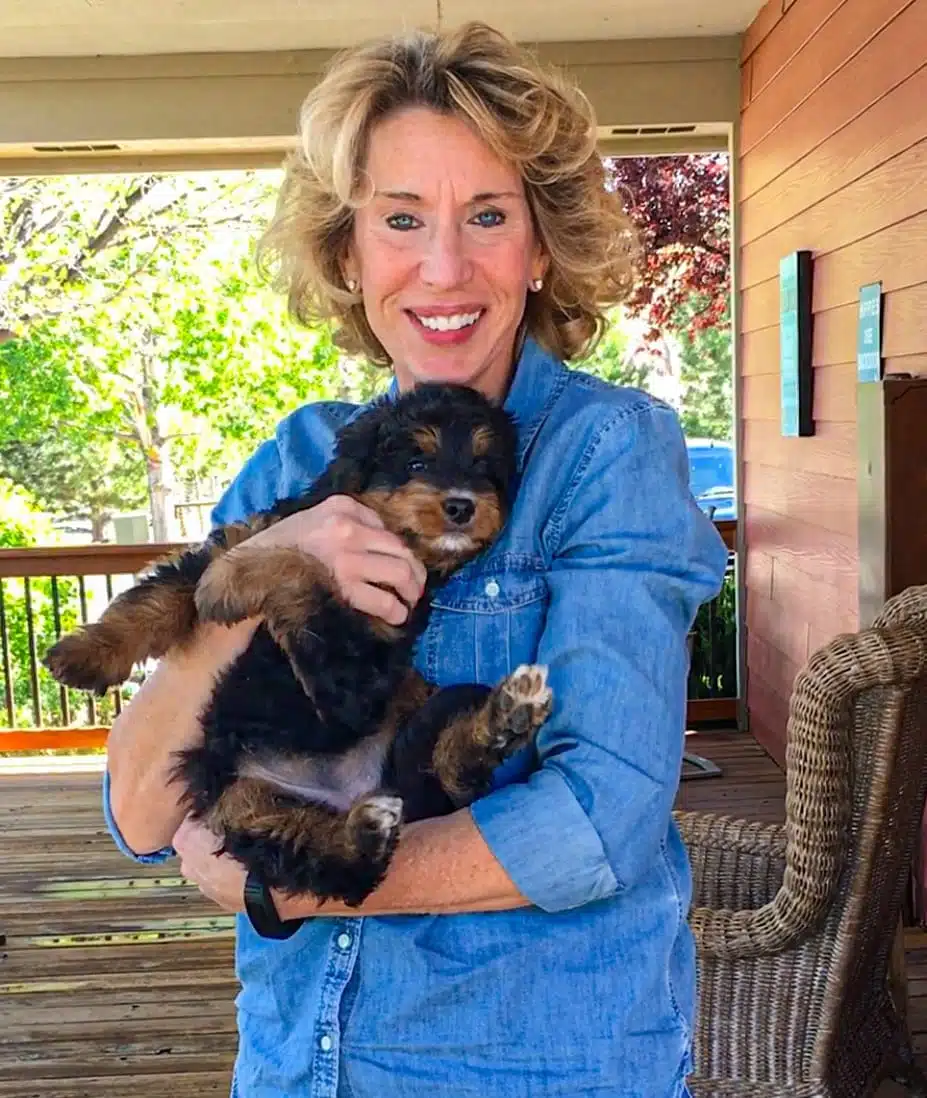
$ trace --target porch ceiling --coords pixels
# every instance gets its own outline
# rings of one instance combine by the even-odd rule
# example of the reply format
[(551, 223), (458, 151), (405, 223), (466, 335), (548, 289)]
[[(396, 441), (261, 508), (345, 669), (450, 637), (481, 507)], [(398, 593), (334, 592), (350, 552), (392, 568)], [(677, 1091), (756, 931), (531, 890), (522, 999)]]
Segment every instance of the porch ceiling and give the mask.
[(569, 3), (532, 0), (391, 0), (197, 0), (3, 0), (0, 18), (0, 57), (44, 57), (289, 50), (338, 48), (401, 27), (434, 25), (439, 8), (443, 25), (450, 26), (471, 18), (485, 18), (520, 40), (537, 42), (733, 35), (748, 27), (763, 0), (573, 0)]

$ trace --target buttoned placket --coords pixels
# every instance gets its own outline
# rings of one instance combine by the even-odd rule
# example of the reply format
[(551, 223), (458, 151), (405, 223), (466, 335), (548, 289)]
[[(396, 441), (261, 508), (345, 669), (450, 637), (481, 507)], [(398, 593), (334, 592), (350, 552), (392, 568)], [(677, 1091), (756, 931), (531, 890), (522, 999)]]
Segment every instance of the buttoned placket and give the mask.
[(337, 1098), (341, 1039), (339, 1016), (341, 1001), (354, 969), (358, 954), (363, 920), (358, 918), (337, 921), (331, 933), (325, 978), (322, 986), (320, 1009), (316, 1023), (311, 1071), (312, 1086), (308, 1098)]

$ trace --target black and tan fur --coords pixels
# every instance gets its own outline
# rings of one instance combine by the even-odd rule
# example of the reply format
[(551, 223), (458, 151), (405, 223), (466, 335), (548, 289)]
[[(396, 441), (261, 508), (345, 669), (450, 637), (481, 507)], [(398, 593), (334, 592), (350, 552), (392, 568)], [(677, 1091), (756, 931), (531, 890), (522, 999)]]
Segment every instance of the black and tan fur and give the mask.
[[(205, 743), (180, 755), (175, 772), (185, 806), (223, 837), (224, 848), (278, 889), (359, 903), (383, 880), (403, 822), (447, 813), (486, 792), (494, 767), (530, 740), (549, 712), (551, 700), (543, 668), (522, 667), (494, 687), (469, 683), (440, 690), (422, 679), (412, 667), (413, 645), (427, 624), (431, 594), (449, 575), (492, 543), (506, 521), (515, 477), (515, 429), (506, 413), (471, 390), (457, 386), (425, 385), (395, 400), (378, 402), (340, 431), (333, 461), (309, 491), (245, 522), (217, 529), (206, 542), (158, 565), (134, 587), (115, 599), (97, 622), (63, 638), (45, 655), (48, 668), (61, 683), (102, 692), (129, 677), (133, 665), (191, 641), (198, 621), (233, 623), (254, 616), (262, 619), (249, 648), (223, 674), (201, 716)], [(387, 528), (402, 538), (428, 569), (426, 592), (403, 626), (391, 627), (348, 606), (319, 560), (297, 549), (249, 546), (251, 534), (335, 494), (349, 495), (377, 511)]]

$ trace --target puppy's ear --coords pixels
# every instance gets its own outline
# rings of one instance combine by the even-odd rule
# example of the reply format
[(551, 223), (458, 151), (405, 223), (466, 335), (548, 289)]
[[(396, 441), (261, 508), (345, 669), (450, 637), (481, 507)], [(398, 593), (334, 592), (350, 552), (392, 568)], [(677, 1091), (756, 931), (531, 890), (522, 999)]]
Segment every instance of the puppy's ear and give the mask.
[(365, 465), (345, 456), (335, 457), (323, 472), (316, 484), (316, 491), (326, 495), (354, 494), (361, 493), (366, 486), (367, 478)]
[(390, 407), (388, 402), (371, 407), (341, 429), (338, 433), (334, 457), (317, 482), (314, 494), (320, 493), (324, 495), (343, 494), (358, 494), (364, 491), (368, 485), (376, 464), (380, 433), (390, 414)]

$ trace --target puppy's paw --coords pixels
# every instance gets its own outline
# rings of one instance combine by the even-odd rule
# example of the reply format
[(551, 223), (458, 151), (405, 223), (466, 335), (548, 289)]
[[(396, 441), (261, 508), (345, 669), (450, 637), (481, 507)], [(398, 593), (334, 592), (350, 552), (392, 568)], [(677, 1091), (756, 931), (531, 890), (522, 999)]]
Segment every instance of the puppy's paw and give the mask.
[(388, 860), (396, 846), (402, 824), (403, 802), (401, 798), (387, 794), (375, 794), (353, 806), (348, 816), (348, 827), (358, 852), (363, 858), (371, 858), (376, 861)]
[(493, 690), (488, 731), (491, 749), (504, 756), (512, 753), (528, 742), (551, 713), (553, 694), (547, 683), (547, 668), (540, 665), (521, 665)]
[(107, 642), (94, 624), (62, 637), (48, 649), (42, 661), (56, 681), (66, 686), (82, 690), (91, 691), (101, 696), (111, 687), (125, 682), (132, 674), (133, 664), (130, 657)]

